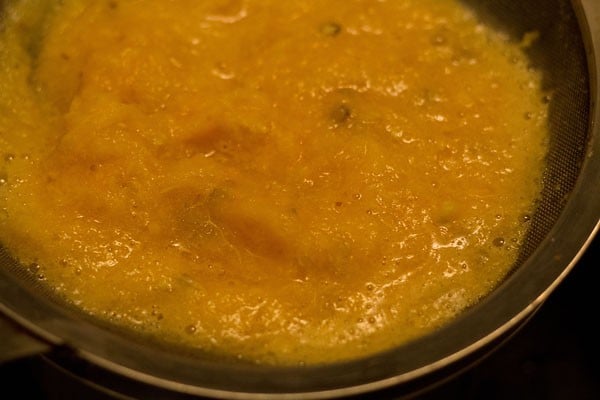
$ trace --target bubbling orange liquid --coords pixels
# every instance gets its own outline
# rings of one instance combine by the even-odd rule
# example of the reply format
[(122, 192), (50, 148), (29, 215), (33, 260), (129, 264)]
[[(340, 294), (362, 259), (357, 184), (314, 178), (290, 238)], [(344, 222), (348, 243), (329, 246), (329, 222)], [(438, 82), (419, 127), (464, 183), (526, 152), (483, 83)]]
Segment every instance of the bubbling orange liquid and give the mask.
[(263, 363), (288, 364), (325, 362), (356, 358), (405, 343), (439, 328), (489, 293), (513, 267), (538, 195), (547, 147), (547, 110), (538, 72), (529, 68), (523, 47), (480, 23), (471, 12), (453, 0), (339, 1), (211, 0), (201, 1), (66, 0), (61, 2), (16, 2), (10, 4), (0, 42), (0, 241), (25, 265), (34, 264), (41, 279), (71, 303), (92, 316), (174, 343)]

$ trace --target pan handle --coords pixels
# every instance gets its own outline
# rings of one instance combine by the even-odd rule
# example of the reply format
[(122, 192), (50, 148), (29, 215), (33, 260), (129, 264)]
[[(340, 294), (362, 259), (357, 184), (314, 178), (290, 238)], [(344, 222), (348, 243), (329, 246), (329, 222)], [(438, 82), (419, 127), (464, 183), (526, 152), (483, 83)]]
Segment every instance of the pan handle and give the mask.
[(45, 353), (51, 349), (51, 345), (40, 340), (31, 335), (23, 328), (0, 312), (0, 366), (5, 363), (19, 359)]

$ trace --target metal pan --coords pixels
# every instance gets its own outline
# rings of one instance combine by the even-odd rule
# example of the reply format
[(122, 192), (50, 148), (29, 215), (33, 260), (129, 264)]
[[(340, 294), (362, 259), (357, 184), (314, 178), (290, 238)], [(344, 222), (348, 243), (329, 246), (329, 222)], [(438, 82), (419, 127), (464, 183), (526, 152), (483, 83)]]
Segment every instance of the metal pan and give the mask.
[[(490, 352), (496, 350), (526, 323), (576, 264), (598, 230), (600, 223), (600, 3), (596, 0), (462, 0), (486, 21), (516, 38), (531, 30), (540, 31), (540, 39), (529, 51), (531, 63), (544, 72), (544, 85), (553, 92), (550, 103), (551, 148), (544, 180), (543, 198), (531, 222), (531, 228), (514, 272), (486, 298), (445, 327), (415, 342), (358, 360), (327, 365), (299, 367), (270, 367), (244, 364), (216, 359), (210, 356), (190, 356), (171, 347), (156, 345), (116, 330), (88, 317), (58, 300), (2, 249), (0, 249), (0, 311), (5, 318), (0, 327), (11, 334), (6, 337), (1, 355), (6, 359), (42, 353), (48, 362), (107, 391), (137, 398), (185, 398), (204, 397), (251, 399), (266, 398), (336, 398), (393, 388), (398, 396), (412, 395), (443, 381), (467, 368)], [(0, 0), (0, 19), (5, 3)]]

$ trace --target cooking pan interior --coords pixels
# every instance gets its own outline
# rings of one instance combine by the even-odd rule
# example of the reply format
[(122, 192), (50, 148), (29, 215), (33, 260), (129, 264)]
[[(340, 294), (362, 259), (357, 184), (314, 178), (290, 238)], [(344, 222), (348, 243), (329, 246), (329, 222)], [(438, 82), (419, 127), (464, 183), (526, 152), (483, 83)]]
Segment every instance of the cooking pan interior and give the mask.
[[(365, 359), (330, 365), (277, 368), (242, 363), (235, 359), (225, 360), (206, 353), (179, 348), (126, 331), (89, 317), (55, 296), (36, 275), (36, 269), (21, 265), (10, 256), (4, 248), (0, 249), (0, 297), (5, 312), (27, 327), (34, 334), (81, 360), (122, 377), (128, 377), (171, 390), (189, 393), (209, 394), (225, 397), (224, 393), (318, 393), (343, 394), (403, 383), (464, 357), (511, 328), (515, 319), (520, 320), (562, 275), (589, 237), (598, 220), (599, 163), (588, 156), (599, 148), (597, 134), (592, 129), (595, 74), (589, 40), (589, 27), (584, 20), (581, 5), (565, 0), (463, 0), (482, 20), (505, 32), (512, 40), (519, 41), (530, 31), (540, 34), (528, 50), (532, 68), (543, 70), (543, 85), (548, 95), (551, 138), (543, 191), (536, 213), (531, 218), (529, 231), (512, 274), (490, 295), (448, 326), (416, 342)], [(562, 259), (557, 260), (554, 243), (568, 236), (568, 243), (563, 250)], [(570, 232), (565, 221), (583, 218), (589, 221)]]

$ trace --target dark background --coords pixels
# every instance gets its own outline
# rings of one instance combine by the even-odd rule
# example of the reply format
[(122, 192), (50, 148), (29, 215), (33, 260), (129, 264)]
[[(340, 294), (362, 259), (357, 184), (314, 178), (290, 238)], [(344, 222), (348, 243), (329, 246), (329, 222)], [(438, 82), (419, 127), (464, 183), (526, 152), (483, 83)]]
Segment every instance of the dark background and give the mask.
[[(528, 323), (513, 337), (490, 356), (455, 379), (414, 399), (417, 400), (481, 399), (490, 400), (503, 399), (516, 400), (600, 400), (600, 337), (597, 326), (600, 289), (600, 264), (597, 259), (600, 248), (600, 238), (596, 238), (571, 272)], [(107, 400), (105, 396), (76, 382), (68, 380), (47, 367), (38, 358), (34, 357), (0, 365), (0, 399), (58, 399)]]

